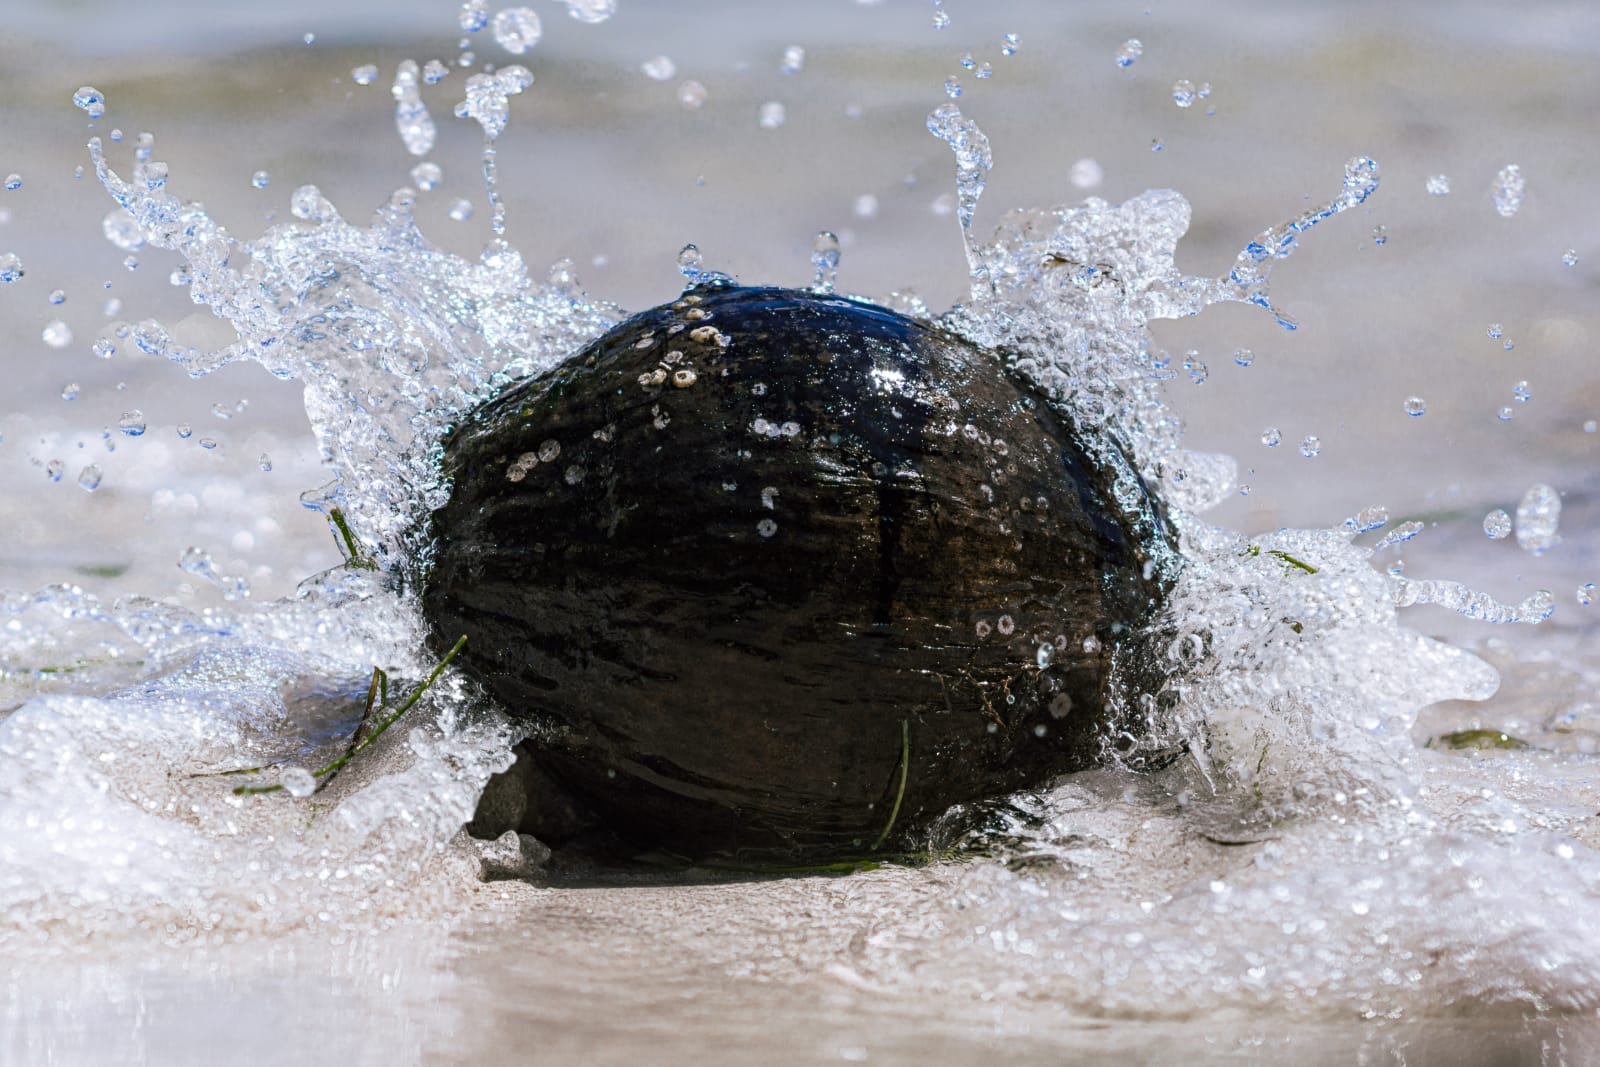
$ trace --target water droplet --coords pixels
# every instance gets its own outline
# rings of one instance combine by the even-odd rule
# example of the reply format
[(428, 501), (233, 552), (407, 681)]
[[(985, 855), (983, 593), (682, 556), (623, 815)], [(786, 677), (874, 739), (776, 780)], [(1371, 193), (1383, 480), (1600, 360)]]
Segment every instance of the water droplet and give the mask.
[(439, 185), (443, 178), (442, 168), (437, 163), (430, 161), (424, 161), (413, 167), (410, 172), (410, 178), (420, 191), (432, 191)]
[(487, 25), (490, 18), (488, 0), (464, 0), (460, 7), (458, 15), (458, 24), (464, 32), (473, 33), (480, 31)]
[(1320, 455), (1321, 449), (1320, 439), (1315, 436), (1307, 436), (1300, 444), (1300, 452), (1303, 457), (1308, 458), (1315, 458)]
[(1008, 57), (1013, 55), (1017, 52), (1019, 45), (1019, 38), (1017, 34), (1013, 33), (1007, 33), (1002, 36), (1001, 54)]
[(303, 44), (310, 45), (314, 44), (316, 37), (315, 33), (311, 32), (307, 32), (302, 37)]
[(785, 105), (780, 102), (770, 101), (760, 105), (758, 114), (759, 126), (764, 129), (774, 129), (782, 126), (786, 119), (786, 112)]
[(62, 389), (60, 395), (62, 400), (69, 401), (76, 399), (80, 395), (81, 387), (78, 382), (68, 382)]
[(61, 320), (53, 320), (46, 324), (41, 333), (41, 338), (50, 348), (61, 349), (71, 342), (73, 334), (69, 326)]
[(1513, 389), (1513, 396), (1518, 402), (1525, 403), (1531, 399), (1531, 393), (1528, 382), (1524, 380), (1516, 383)]
[(399, 64), (390, 92), (396, 102), (395, 119), (397, 131), (408, 153), (421, 157), (432, 150), (436, 137), (436, 125), (421, 99), (418, 85), (419, 69), (415, 61), (408, 59)]
[(971, 53), (963, 53), (958, 59), (958, 64), (966, 70), (973, 70), (977, 65), (975, 60)]
[(1558, 543), (1557, 530), (1561, 508), (1560, 496), (1552, 487), (1537, 482), (1528, 489), (1517, 508), (1515, 536), (1519, 547), (1535, 556), (1541, 555)]
[(780, 65), (781, 72), (787, 75), (793, 75), (798, 73), (803, 69), (805, 60), (805, 49), (797, 45), (790, 45), (785, 48)]
[(137, 437), (145, 434), (147, 427), (146, 421), (142, 411), (136, 409), (122, 413), (118, 425), (122, 433), (131, 437)]
[(645, 75), (653, 80), (664, 81), (671, 79), (676, 73), (676, 65), (672, 59), (665, 55), (659, 55), (642, 62), (640, 69)]
[(1408, 416), (1419, 417), (1425, 414), (1426, 408), (1425, 402), (1422, 397), (1412, 396), (1406, 399), (1403, 406), (1405, 412)]
[(0, 283), (13, 283), (19, 280), (26, 274), (19, 256), (13, 253), (0, 253)]
[(77, 479), (78, 485), (87, 492), (93, 492), (100, 486), (103, 474), (101, 468), (94, 464), (89, 464), (83, 468)]
[(101, 337), (95, 340), (91, 346), (92, 353), (97, 357), (103, 359), (109, 359), (113, 357), (116, 351), (115, 343), (108, 338)]
[(1496, 211), (1502, 217), (1512, 217), (1519, 211), (1524, 198), (1526, 182), (1520, 171), (1520, 167), (1515, 164), (1507, 164), (1497, 175), (1491, 187), (1491, 191)]
[(1600, 430), (1600, 422), (1592, 419), (1584, 421), (1583, 429), (1586, 434), (1593, 434)]
[(203, 449), (210, 450), (217, 448), (218, 444), (216, 439), (209, 437), (202, 437), (198, 443)]
[(772, 518), (763, 518), (757, 522), (757, 531), (762, 538), (771, 538), (777, 531), (777, 524)]
[(963, 91), (962, 87), (958, 79), (953, 76), (949, 76), (944, 80), (943, 87), (946, 95), (952, 98), (957, 98), (961, 96)]
[(1193, 82), (1187, 79), (1179, 79), (1173, 86), (1172, 94), (1175, 104), (1180, 108), (1186, 109), (1191, 107), (1196, 99), (1196, 90)]
[(45, 471), (48, 479), (53, 482), (59, 482), (62, 478), (65, 467), (63, 462), (58, 459), (53, 459), (46, 464)]
[(818, 232), (813, 241), (811, 261), (815, 269), (814, 286), (819, 291), (832, 293), (834, 289), (838, 264), (840, 260), (840, 244), (838, 239), (832, 232), (824, 230)]
[(1129, 38), (1117, 50), (1114, 57), (1116, 65), (1120, 68), (1127, 68), (1132, 66), (1142, 54), (1143, 48), (1142, 42), (1135, 38)]
[(1262, 432), (1260, 439), (1263, 445), (1270, 447), (1276, 447), (1281, 443), (1282, 437), (1281, 433), (1276, 427), (1270, 427)]
[(1483, 530), (1487, 537), (1494, 540), (1500, 540), (1509, 536), (1512, 530), (1512, 519), (1503, 509), (1494, 509), (1486, 514), (1482, 523)]
[(192, 427), (187, 423), (181, 423), (176, 426), (176, 433), (182, 439), (188, 439), (192, 434)]
[(1159, 138), (1153, 138), (1151, 142), (1151, 150), (1154, 152), (1161, 152), (1164, 148), (1164, 142)]
[(1425, 184), (1426, 193), (1432, 197), (1442, 197), (1450, 194), (1450, 181), (1447, 175), (1439, 174), (1428, 177)]
[(66, 295), (63, 289), (55, 289), (50, 292), (47, 297), (47, 302), (55, 307), (65, 302)]
[(273, 468), (271, 458), (268, 453), (262, 452), (259, 457), (258, 462), (259, 469), (264, 472), (270, 472)]
[(350, 72), (351, 79), (356, 85), (366, 86), (375, 81), (379, 73), (378, 67), (372, 63), (354, 67)]
[(1385, 225), (1380, 224), (1375, 226), (1372, 231), (1373, 240), (1375, 245), (1381, 246), (1386, 244), (1388, 239)]
[(4, 188), (9, 191), (14, 191), (22, 186), (23, 182), (20, 174), (12, 173), (7, 175), (4, 181)]
[(1507, 422), (1512, 421), (1514, 417), (1513, 408), (1506, 406), (1499, 409), (1498, 415), (1499, 421)]
[(1591, 582), (1579, 586), (1576, 592), (1576, 598), (1578, 603), (1583, 606), (1588, 606), (1594, 603), (1596, 596), (1596, 584)]
[(1500, 339), (1503, 335), (1503, 329), (1500, 323), (1495, 323), (1488, 326), (1487, 331), (1487, 336), (1491, 339)]
[(616, 10), (616, 0), (565, 0), (569, 16), (578, 21), (590, 24), (598, 24), (606, 21), (614, 15)]
[(539, 16), (528, 7), (516, 7), (501, 10), (494, 15), (492, 30), (497, 43), (508, 52), (517, 55), (523, 54), (536, 45), (542, 36), (542, 25)]
[(299, 798), (311, 797), (316, 790), (316, 780), (310, 771), (302, 767), (291, 766), (281, 769), (279, 776), (279, 782), (290, 795)]
[(685, 245), (680, 251), (677, 257), (677, 265), (679, 270), (692, 285), (698, 282), (702, 276), (703, 257), (696, 244), (691, 243)]
[(1253, 351), (1247, 348), (1241, 348), (1236, 350), (1233, 357), (1236, 364), (1241, 367), (1248, 367), (1252, 365), (1255, 359)]
[(137, 222), (126, 209), (118, 207), (111, 210), (102, 221), (102, 232), (106, 239), (115, 246), (125, 251), (133, 251), (142, 247), (146, 240)]
[(422, 74), (424, 82), (429, 85), (436, 85), (449, 75), (449, 67), (438, 59), (433, 59), (425, 63), (422, 69)]
[(1579, 259), (1576, 249), (1568, 249), (1562, 254), (1561, 259), (1562, 264), (1567, 267), (1575, 267)]
[(73, 95), (73, 101), (74, 105), (86, 112), (90, 119), (98, 119), (105, 114), (105, 98), (95, 87), (85, 85), (80, 87)]
[(321, 222), (337, 220), (339, 216), (336, 210), (315, 185), (305, 185), (298, 188), (290, 195), (290, 213), (295, 217), (306, 221)]
[(948, 13), (941, 8), (934, 13), (931, 20), (931, 25), (934, 30), (941, 30), (947, 28), (950, 22), (950, 17)]
[(473, 216), (474, 208), (470, 201), (464, 198), (457, 198), (450, 203), (448, 210), (449, 219), (460, 222), (469, 220)]
[(704, 106), (707, 96), (706, 88), (697, 81), (690, 80), (681, 83), (677, 91), (677, 97), (680, 105), (689, 110), (697, 110)]
[(993, 73), (991, 64), (987, 62), (982, 62), (977, 68), (975, 72), (976, 77), (980, 79), (988, 79), (992, 77)]

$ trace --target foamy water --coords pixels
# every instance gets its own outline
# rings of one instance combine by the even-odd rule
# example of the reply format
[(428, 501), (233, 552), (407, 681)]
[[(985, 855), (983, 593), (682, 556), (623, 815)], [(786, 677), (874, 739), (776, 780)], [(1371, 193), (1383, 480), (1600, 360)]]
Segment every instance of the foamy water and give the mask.
[[(930, 1027), (959, 1050), (996, 1036), (1018, 1056), (1091, 1046), (1082, 1019), (1155, 1019), (1165, 1043), (1224, 1015), (1237, 1038), (1317, 1049), (1322, 1027), (1362, 1021), (1343, 1046), (1394, 1052), (1432, 1019), (1480, 1013), (1577, 1061), (1594, 1003), (1596, 884), (1593, 625), (1573, 589), (1594, 578), (1592, 372), (1584, 366), (1586, 264), (1558, 152), (1528, 141), (1512, 212), (1500, 151), (1449, 139), (1433, 154), (1342, 118), (1350, 142), (1292, 176), (1261, 129), (1273, 82), (1152, 15), (1084, 14), (1082, 48), (1022, 13), (848, 10), (770, 47), (684, 25), (672, 82), (636, 69), (673, 39), (660, 23), (581, 25), (550, 4), (533, 51), (507, 55), (480, 29), (468, 44), (500, 71), (456, 68), (431, 85), (424, 63), (459, 56), (454, 10), (418, 50), (308, 61), (363, 132), (366, 201), (246, 158), (229, 188), (256, 196), (226, 224), (204, 176), (107, 81), (82, 184), (43, 164), (14, 195), (61, 186), (76, 266), (39, 245), (43, 202), (23, 200), (3, 228), (27, 273), (0, 291), (19, 339), (62, 355), (17, 370), (36, 398), (0, 421), (18, 559), (7, 564), (0, 757), (0, 938), (14, 962), (7, 1053), (88, 1060), (102, 1040), (198, 1059), (210, 1038), (121, 1009), (64, 1026), (52, 1001), (238, 1004), (216, 982), (254, 984), (287, 1015), (318, 1014), (319, 988), (293, 989), (306, 966), (348, 1012), (405, 1006), (406, 1022), (384, 1035), (331, 1024), (316, 1036), (358, 1056), (500, 1054), (528, 1027), (552, 1050), (650, 1048), (648, 1022), (611, 1034), (541, 1008), (484, 1007), (501, 990), (602, 1015), (630, 1011), (729, 1048), (761, 1049), (747, 1015), (772, 1009), (751, 983), (787, 991), (837, 1031), (817, 1038), (798, 1009), (774, 1013), (768, 1038), (816, 1059), (911, 1056)], [(748, 281), (807, 281), (814, 233), (838, 230), (837, 286), (922, 313), (997, 346), (1102, 439), (1101, 458), (1160, 487), (1179, 512), (1183, 573), (1163, 627), (1170, 682), (1142, 699), (1148, 749), (1187, 743), (1190, 754), (1162, 773), (1090, 772), (996, 812), (982, 841), (929, 840), (935, 850), (980, 845), (991, 858), (822, 879), (585, 887), (538, 874), (535, 842), (474, 843), (459, 832), (487, 776), (508, 763), (511, 727), (453, 674), (314, 796), (236, 794), (240, 781), (290, 784), (347, 750), (375, 665), (393, 678), (393, 706), (430, 671), (413, 606), (392, 581), (420, 551), (415, 522), (441, 500), (432, 447), (453, 419), (508, 380), (555, 364), (633, 306), (670, 295), (681, 244)], [(1329, 47), (1324, 73), (1285, 72), (1291, 115), (1317, 106), (1295, 80), (1323, 77), (1376, 101), (1341, 115), (1386, 114), (1401, 89), (1375, 90), (1384, 41)], [(1069, 170), (1019, 115), (1061, 93), (1055, 65), (1086, 68), (1074, 102), (1085, 114)], [(601, 167), (581, 137), (540, 138), (564, 113), (541, 92), (582, 112), (620, 98), (616, 147)], [(71, 85), (36, 72), (58, 142), (82, 141)], [(642, 166), (629, 138), (674, 178), (636, 209), (610, 193)], [(734, 235), (772, 195), (798, 200), (782, 239)], [(264, 372), (299, 383), (311, 431), (251, 411), (284, 402)], [(871, 74), (883, 38), (913, 44), (914, 79)], [(1440, 252), (1502, 271), (1499, 288), (1459, 309), (1478, 281)], [(344, 566), (316, 516), (337, 510), (352, 530)], [(639, 53), (594, 77), (562, 56)], [(588, 226), (560, 222), (560, 198), (587, 191)], [(680, 983), (707, 1006), (688, 1017), (660, 1003)], [(1491, 506), (1515, 515), (1516, 538), (1484, 536)], [(481, 186), (484, 163), (499, 174), (509, 228)], [(419, 918), (459, 931), (399, 948)], [(311, 140), (319, 112), (289, 113), (288, 134)], [(433, 191), (416, 159), (441, 162), (451, 187)], [(1424, 174), (1457, 172), (1447, 196), (1429, 195)], [(1215, 86), (1180, 108), (1177, 78)], [(1447, 129), (1458, 101), (1439, 98), (1428, 120)], [(271, 1059), (241, 1023), (231, 1040)], [(1014, 168), (1048, 191), (1001, 183)], [(874, 155), (870, 122), (896, 136)]]

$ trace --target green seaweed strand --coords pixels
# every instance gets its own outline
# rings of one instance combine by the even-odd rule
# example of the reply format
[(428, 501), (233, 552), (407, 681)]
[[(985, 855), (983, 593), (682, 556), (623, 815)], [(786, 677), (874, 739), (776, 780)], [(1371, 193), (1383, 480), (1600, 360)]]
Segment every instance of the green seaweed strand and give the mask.
[(895, 799), (888, 821), (873, 844), (871, 850), (875, 851), (883, 845), (895, 825), (902, 803), (909, 772), (909, 720), (902, 720), (902, 743), (900, 761), (900, 777)]
[[(379, 724), (367, 737), (356, 744), (344, 755), (312, 773), (319, 780), (336, 772), (357, 755), (375, 742), (392, 725), (413, 706), (434, 683), (467, 642), (467, 635), (462, 635), (447, 654), (438, 664), (418, 688), (390, 715)], [(278, 792), (284, 789), (281, 783), (264, 786), (238, 786), (232, 791), (237, 795), (254, 795)], [(375, 685), (382, 683), (382, 688), (386, 690), (386, 676), (380, 671), (375, 671)]]

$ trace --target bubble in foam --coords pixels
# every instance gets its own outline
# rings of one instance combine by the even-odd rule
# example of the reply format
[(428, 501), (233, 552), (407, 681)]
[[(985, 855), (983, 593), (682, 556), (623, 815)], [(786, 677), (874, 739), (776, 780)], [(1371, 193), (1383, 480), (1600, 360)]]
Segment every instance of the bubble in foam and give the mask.
[(534, 47), (542, 37), (542, 24), (538, 15), (528, 7), (515, 7), (501, 10), (494, 15), (492, 27), (493, 34), (498, 44), (507, 51), (515, 55), (522, 55)]

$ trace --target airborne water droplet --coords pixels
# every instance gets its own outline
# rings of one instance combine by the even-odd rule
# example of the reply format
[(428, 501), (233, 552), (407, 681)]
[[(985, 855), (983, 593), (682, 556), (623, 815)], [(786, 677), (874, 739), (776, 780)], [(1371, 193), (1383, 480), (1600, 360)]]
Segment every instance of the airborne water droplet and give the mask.
[(270, 174), (265, 170), (258, 170), (252, 175), (251, 184), (254, 188), (261, 189), (266, 188), (270, 182)]
[(105, 98), (95, 87), (85, 85), (80, 87), (73, 95), (73, 104), (86, 112), (89, 118), (97, 119), (103, 116), (105, 112)]
[(26, 274), (20, 259), (15, 253), (0, 253), (0, 283), (12, 283), (21, 279)]
[(299, 798), (311, 797), (316, 789), (316, 780), (310, 771), (305, 768), (296, 766), (282, 768), (279, 775), (279, 782), (290, 795)]
[(785, 48), (780, 66), (781, 72), (787, 75), (793, 75), (798, 73), (803, 69), (805, 58), (805, 49), (797, 45), (792, 45)]
[(78, 485), (87, 492), (94, 492), (102, 482), (102, 470), (98, 465), (90, 464), (83, 468), (78, 477)]
[(1432, 197), (1443, 197), (1450, 193), (1450, 181), (1447, 175), (1439, 174), (1431, 176), (1426, 180), (1425, 187), (1427, 194)]
[(607, 21), (616, 12), (616, 0), (565, 0), (569, 16), (578, 21), (590, 24), (597, 24)]
[(782, 102), (770, 101), (761, 105), (758, 114), (759, 125), (764, 129), (774, 129), (782, 126), (786, 120), (786, 109)]
[(452, 220), (460, 222), (469, 220), (473, 216), (474, 208), (470, 201), (463, 198), (458, 198), (452, 201), (448, 209), (448, 215)]
[(1425, 413), (1426, 409), (1425, 401), (1421, 397), (1413, 396), (1406, 399), (1404, 403), (1404, 411), (1408, 416), (1419, 417)]
[(1196, 90), (1193, 82), (1187, 79), (1180, 79), (1174, 84), (1172, 92), (1174, 102), (1180, 108), (1186, 109), (1192, 107), (1196, 97)]
[(1533, 555), (1541, 555), (1559, 543), (1557, 532), (1561, 509), (1559, 492), (1546, 484), (1536, 483), (1528, 489), (1517, 508), (1515, 533), (1518, 546)]
[(147, 427), (145, 418), (141, 410), (135, 409), (124, 413), (119, 420), (119, 429), (126, 435), (132, 437), (142, 436), (146, 431)]
[(1508, 164), (1497, 175), (1491, 187), (1491, 191), (1496, 211), (1503, 217), (1512, 217), (1519, 211), (1524, 198), (1526, 182), (1517, 164)]
[(542, 36), (542, 25), (539, 16), (529, 8), (517, 7), (500, 10), (493, 18), (493, 35), (502, 48), (515, 55), (523, 54), (536, 45)]
[(1260, 439), (1263, 445), (1270, 447), (1276, 447), (1281, 443), (1282, 437), (1281, 432), (1276, 428), (1269, 427), (1262, 432)]
[(1485, 515), (1482, 525), (1484, 532), (1490, 539), (1500, 540), (1509, 536), (1512, 530), (1512, 519), (1503, 509), (1494, 509)]
[(671, 79), (676, 74), (676, 65), (672, 59), (665, 55), (659, 55), (642, 62), (640, 69), (645, 75), (653, 80), (664, 81)]
[(350, 72), (351, 79), (356, 85), (363, 86), (369, 85), (378, 78), (379, 70), (375, 64), (366, 64), (353, 68)]
[(52, 348), (59, 349), (64, 347), (71, 342), (73, 335), (69, 326), (61, 320), (52, 320), (42, 329), (41, 336), (42, 341)]
[(1588, 606), (1595, 602), (1596, 594), (1596, 584), (1591, 582), (1581, 585), (1576, 592), (1576, 598), (1579, 604), (1584, 606)]
[(707, 93), (703, 85), (697, 81), (690, 80), (682, 83), (678, 88), (677, 95), (680, 104), (685, 108), (691, 110), (697, 110), (703, 107), (707, 97)]
[(443, 178), (442, 168), (437, 163), (430, 161), (423, 161), (412, 168), (410, 172), (411, 180), (420, 191), (432, 191), (439, 185)]
[(1320, 455), (1321, 445), (1319, 438), (1315, 436), (1307, 436), (1302, 442), (1300, 446), (1300, 452), (1303, 457), (1308, 458), (1315, 458)]
[(436, 137), (436, 125), (421, 100), (418, 86), (419, 68), (414, 60), (407, 59), (400, 63), (390, 92), (396, 102), (395, 121), (397, 131), (408, 152), (417, 156), (425, 155), (432, 150)]
[(458, 15), (458, 23), (463, 32), (474, 33), (480, 31), (486, 26), (489, 20), (489, 8), (487, 0), (463, 0)]
[(1116, 65), (1120, 68), (1127, 68), (1132, 66), (1142, 54), (1143, 48), (1142, 42), (1135, 38), (1129, 38), (1117, 50), (1114, 57)]
[(822, 292), (833, 293), (836, 280), (837, 269), (840, 259), (840, 244), (838, 239), (831, 231), (819, 231), (813, 241), (811, 261), (815, 269), (814, 288)]

